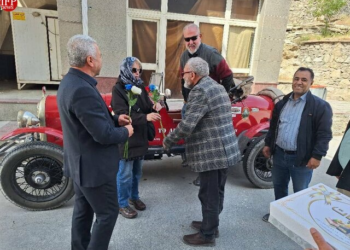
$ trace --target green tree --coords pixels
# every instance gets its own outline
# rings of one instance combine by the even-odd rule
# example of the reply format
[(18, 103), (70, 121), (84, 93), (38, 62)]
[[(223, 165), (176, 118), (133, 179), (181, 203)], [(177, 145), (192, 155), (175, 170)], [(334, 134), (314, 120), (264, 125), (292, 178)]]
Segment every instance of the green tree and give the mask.
[(332, 17), (336, 14), (346, 5), (347, 1), (348, 0), (309, 0), (309, 4), (312, 10), (311, 12), (314, 17), (319, 17), (323, 16), (324, 17), (324, 21), (323, 21), (325, 25), (324, 29), (322, 29), (322, 35), (325, 36), (329, 35), (329, 25)]

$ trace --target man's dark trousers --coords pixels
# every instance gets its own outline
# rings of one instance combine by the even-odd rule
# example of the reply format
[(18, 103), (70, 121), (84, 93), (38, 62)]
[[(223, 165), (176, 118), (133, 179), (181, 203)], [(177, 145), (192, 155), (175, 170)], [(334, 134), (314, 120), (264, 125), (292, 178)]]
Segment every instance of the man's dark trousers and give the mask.
[[(115, 180), (114, 179), (98, 187), (89, 188), (81, 187), (74, 182), (75, 200), (72, 223), (72, 250), (104, 250), (108, 249), (108, 245), (117, 219), (119, 210), (117, 196), (117, 189)], [(94, 212), (97, 216), (90, 234), (90, 231), (93, 220)]]
[(200, 232), (205, 238), (210, 239), (214, 238), (214, 231), (218, 228), (219, 224), (219, 215), (223, 209), (225, 183), (226, 183), (228, 168), (222, 169), (200, 172), (200, 187), (198, 196), (201, 202), (202, 208), (202, 217), (203, 215), (202, 226)]

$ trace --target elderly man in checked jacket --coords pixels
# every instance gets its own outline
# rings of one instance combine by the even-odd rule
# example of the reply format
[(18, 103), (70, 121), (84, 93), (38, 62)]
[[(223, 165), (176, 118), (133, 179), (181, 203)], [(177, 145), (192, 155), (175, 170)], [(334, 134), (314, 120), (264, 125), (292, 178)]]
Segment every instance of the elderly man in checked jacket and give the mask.
[(227, 177), (228, 167), (234, 166), (240, 159), (240, 154), (232, 122), (231, 108), (231, 104), (225, 88), (209, 77), (209, 68), (207, 62), (200, 58), (196, 57), (189, 60), (185, 66), (182, 76), (185, 81), (185, 87), (192, 89), (187, 103), (186, 116), (172, 133), (165, 138), (163, 144), (164, 148), (168, 149), (181, 139), (186, 139), (186, 152), (187, 162), (192, 171), (199, 172), (201, 180), (199, 192), (198, 196), (201, 202), (202, 208), (202, 221), (193, 221), (191, 224), (192, 228), (197, 229), (199, 233), (183, 236), (184, 243), (195, 246), (211, 246), (215, 245), (215, 240), (218, 236), (219, 216), (223, 208), (224, 194), (224, 189)]

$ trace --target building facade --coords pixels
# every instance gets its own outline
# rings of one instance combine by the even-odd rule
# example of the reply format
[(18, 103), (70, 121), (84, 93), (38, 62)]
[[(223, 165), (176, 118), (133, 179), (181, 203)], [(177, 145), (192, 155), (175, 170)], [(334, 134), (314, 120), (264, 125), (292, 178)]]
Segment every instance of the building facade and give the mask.
[(120, 61), (127, 56), (137, 56), (143, 64), (145, 82), (147, 83), (152, 72), (164, 73), (165, 87), (171, 89), (175, 97), (180, 97), (180, 83), (178, 71), (179, 59), (185, 48), (182, 37), (182, 28), (187, 24), (193, 22), (199, 25), (203, 36), (202, 41), (217, 48), (226, 60), (236, 76), (255, 75), (256, 90), (270, 84), (277, 84), (287, 23), (290, 0), (168, 0), (112, 0), (100, 1), (78, 0), (57, 0), (62, 63), (63, 72), (67, 72), (69, 67), (66, 55), (66, 44), (69, 38), (76, 34), (87, 34), (97, 40), (103, 55), (103, 66), (99, 80), (99, 87), (102, 92), (109, 92), (118, 75)]

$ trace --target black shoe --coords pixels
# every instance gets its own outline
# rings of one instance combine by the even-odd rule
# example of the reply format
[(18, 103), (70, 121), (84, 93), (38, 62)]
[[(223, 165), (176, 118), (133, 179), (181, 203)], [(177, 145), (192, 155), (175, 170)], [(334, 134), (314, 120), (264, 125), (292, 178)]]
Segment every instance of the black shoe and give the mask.
[(184, 167), (188, 167), (188, 165), (186, 160), (187, 159), (183, 160), (181, 164), (183, 168)]
[(267, 214), (262, 217), (263, 222), (264, 221), (265, 222), (270, 222), (268, 221), (269, 219), (270, 213)]
[[(191, 225), (191, 229), (192, 228), (196, 230), (200, 231), (202, 223), (202, 221), (192, 221)], [(214, 233), (215, 238), (219, 238), (219, 231), (217, 228)]]
[(200, 186), (200, 177), (198, 174), (198, 176), (193, 182), (194, 185), (196, 186)]

